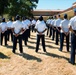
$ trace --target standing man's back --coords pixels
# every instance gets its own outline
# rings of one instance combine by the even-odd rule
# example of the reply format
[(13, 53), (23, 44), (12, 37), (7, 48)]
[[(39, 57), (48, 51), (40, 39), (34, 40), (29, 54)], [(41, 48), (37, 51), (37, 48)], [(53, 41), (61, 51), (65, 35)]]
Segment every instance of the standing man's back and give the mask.
[(22, 52), (23, 54), (22, 41), (22, 26), (23, 26), (22, 21), (21, 23), (19, 19), (20, 19), (19, 15), (18, 14), (16, 17), (16, 21), (15, 22), (14, 21), (12, 25), (13, 31), (13, 51), (11, 52), (15, 53), (15, 51), (17, 43), (17, 38), (19, 41), (19, 46), (20, 50), (19, 48), (21, 54)]
[(75, 63), (75, 56), (76, 44), (76, 7), (74, 10), (74, 17), (70, 19), (69, 26), (69, 27), (71, 31), (71, 52), (70, 61), (69, 62), (74, 65)]
[(45, 36), (44, 32), (45, 32), (47, 28), (45, 22), (43, 21), (43, 17), (41, 16), (40, 15), (39, 19), (36, 24), (35, 28), (37, 32), (37, 42), (36, 47), (36, 51), (37, 53), (39, 48), (40, 38), (42, 40), (42, 44), (44, 52), (46, 52), (45, 45)]

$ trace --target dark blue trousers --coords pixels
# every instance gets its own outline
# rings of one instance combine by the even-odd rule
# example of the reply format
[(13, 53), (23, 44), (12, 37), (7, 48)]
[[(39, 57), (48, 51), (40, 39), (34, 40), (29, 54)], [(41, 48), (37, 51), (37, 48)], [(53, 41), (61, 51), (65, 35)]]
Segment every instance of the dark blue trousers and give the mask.
[(7, 39), (9, 42), (10, 35), (11, 37), (11, 41), (13, 41), (13, 34), (11, 30), (12, 29), (8, 29), (7, 34)]
[(3, 43), (3, 37), (4, 39), (4, 43), (6, 47), (7, 43), (7, 31), (3, 32), (5, 33), (1, 33), (1, 46)]
[(44, 52), (46, 52), (45, 45), (45, 35), (37, 35), (37, 39), (36, 48), (36, 52), (38, 52), (40, 40), (41, 39)]
[(55, 29), (53, 27), (52, 34), (52, 40), (54, 40), (55, 36)]
[(24, 44), (27, 45), (28, 35), (28, 30), (26, 30), (22, 35), (22, 39), (24, 40)]
[(56, 28), (56, 45), (58, 45), (60, 33)]
[(50, 27), (49, 29), (49, 24), (47, 24), (47, 36), (49, 35), (49, 31)]
[(64, 33), (60, 33), (60, 50), (61, 52), (63, 48), (64, 38), (65, 36), (66, 38), (66, 47), (68, 52), (69, 50), (69, 34), (67, 37)]
[(35, 26), (36, 25), (32, 25), (32, 32), (36, 30), (34, 30)]
[(23, 53), (22, 42), (22, 35), (20, 35), (17, 37), (13, 36), (13, 51), (15, 54), (15, 50), (17, 45), (17, 39), (19, 42), (19, 47), (20, 53)]
[(72, 32), (71, 37), (71, 56), (70, 60), (73, 65), (75, 62), (75, 55), (76, 43), (76, 37)]
[(31, 29), (31, 25), (28, 30), (28, 35), (29, 39), (31, 34), (30, 33)]
[(52, 27), (50, 27), (50, 30), (49, 37), (53, 36), (52, 35)]
[(27, 35), (27, 40), (28, 42), (29, 34), (29, 29), (26, 30), (27, 34), (26, 37)]

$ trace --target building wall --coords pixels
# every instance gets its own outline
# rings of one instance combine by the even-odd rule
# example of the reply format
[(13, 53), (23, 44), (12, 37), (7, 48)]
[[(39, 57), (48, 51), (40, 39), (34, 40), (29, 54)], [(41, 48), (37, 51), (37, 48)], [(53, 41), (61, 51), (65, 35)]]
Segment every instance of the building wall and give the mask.
[(65, 10), (61, 13), (60, 13), (62, 18), (64, 17), (62, 16), (66, 13), (68, 15), (68, 19), (69, 19), (74, 16), (74, 12), (73, 9), (76, 8), (76, 2), (74, 3), (73, 4), (70, 8), (69, 8)]
[(55, 11), (57, 10), (41, 10), (37, 11), (39, 10), (33, 11), (33, 15), (36, 16), (40, 16), (40, 15), (44, 16), (48, 17), (46, 16), (51, 16), (55, 15), (60, 14), (63, 19), (63, 16), (65, 13), (68, 14), (68, 19), (70, 19), (73, 15), (74, 17), (74, 14), (73, 9), (76, 8), (76, 2), (74, 2), (72, 6), (67, 9), (63, 10), (60, 11), (60, 10)]

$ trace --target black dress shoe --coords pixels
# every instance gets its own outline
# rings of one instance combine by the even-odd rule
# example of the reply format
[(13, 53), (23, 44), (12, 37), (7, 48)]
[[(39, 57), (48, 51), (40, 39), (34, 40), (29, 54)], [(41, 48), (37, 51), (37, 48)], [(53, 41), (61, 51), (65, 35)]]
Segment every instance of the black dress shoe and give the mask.
[(73, 65), (75, 65), (75, 63), (74, 63), (69, 60), (69, 63)]
[(60, 44), (56, 43), (54, 44), (58, 45)]
[(34, 52), (38, 53), (38, 51), (36, 51)]
[(53, 41), (55, 40), (53, 39), (52, 39)]
[(27, 43), (25, 43), (25, 46), (27, 46)]
[(67, 52), (70, 52), (68, 49)]
[(51, 37), (50, 35), (49, 37)]
[(15, 51), (11, 51), (14, 53), (15, 55)]
[(68, 49), (67, 52), (70, 52)]
[(62, 52), (62, 49), (60, 49), (58, 50)]
[(45, 51), (43, 52), (47, 53), (47, 51)]

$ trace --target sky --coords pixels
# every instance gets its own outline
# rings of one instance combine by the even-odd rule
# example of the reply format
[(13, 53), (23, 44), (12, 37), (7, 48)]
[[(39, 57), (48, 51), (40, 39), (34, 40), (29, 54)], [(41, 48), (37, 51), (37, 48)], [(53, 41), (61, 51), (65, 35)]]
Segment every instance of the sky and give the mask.
[(68, 8), (71, 7), (74, 2), (76, 2), (76, 0), (39, 0), (38, 5), (37, 3), (37, 8), (35, 9), (51, 9), (49, 10), (54, 9), (56, 10), (57, 9), (62, 9), (63, 10)]

